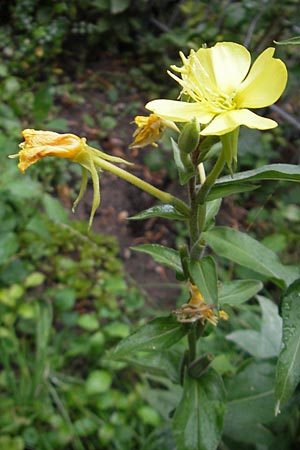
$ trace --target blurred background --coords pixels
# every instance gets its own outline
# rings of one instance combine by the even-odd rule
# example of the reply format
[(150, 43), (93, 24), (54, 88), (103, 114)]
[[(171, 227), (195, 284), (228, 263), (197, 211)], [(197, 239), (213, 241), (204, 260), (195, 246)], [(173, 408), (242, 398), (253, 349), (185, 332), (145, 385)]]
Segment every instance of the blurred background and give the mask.
[[(154, 204), (150, 197), (109, 174), (101, 174), (102, 204), (95, 217), (92, 232), (86, 232), (92, 196), (90, 190), (74, 215), (69, 212), (80, 185), (81, 168), (65, 160), (49, 158), (31, 167), (25, 175), (20, 174), (15, 160), (8, 160), (7, 155), (17, 153), (22, 129), (31, 128), (74, 133), (88, 138), (89, 144), (134, 162), (133, 172), (161, 188), (179, 195), (169, 139), (165, 136), (159, 149), (128, 150), (134, 128), (131, 122), (136, 114), (146, 114), (143, 106), (146, 101), (159, 97), (176, 98), (179, 92), (175, 82), (165, 73), (171, 64), (180, 65), (179, 50), (184, 52), (221, 41), (235, 41), (248, 47), (254, 57), (275, 42), (300, 35), (299, 1), (255, 0), (232, 1), (158, 0), (42, 0), (1, 0), (0, 5), (0, 313), (0, 450), (91, 450), (172, 449), (171, 437), (162, 427), (165, 411), (161, 397), (150, 394), (150, 387), (160, 374), (158, 368), (150, 381), (134, 361), (115, 362), (108, 359), (105, 352), (128, 334), (131, 329), (163, 311), (167, 312), (188, 297), (178, 287), (173, 276), (161, 266), (130, 250), (128, 246), (143, 243), (159, 243), (177, 247), (186, 237), (186, 230), (181, 223), (170, 224), (167, 220), (155, 219), (141, 222), (127, 221), (128, 217)], [(284, 263), (296, 263), (299, 259), (300, 194), (298, 185), (265, 183), (263, 188), (253, 192), (225, 198), (219, 222), (250, 233), (279, 254)], [(289, 77), (287, 89), (278, 104), (262, 112), (279, 122), (279, 128), (264, 132), (242, 129), (238, 170), (245, 170), (275, 162), (299, 164), (300, 96), (299, 46), (276, 46), (276, 55), (288, 65)], [(225, 264), (220, 267), (220, 279), (225, 280), (246, 275), (245, 270), (230, 267)], [(173, 399), (164, 399), (169, 406)]]

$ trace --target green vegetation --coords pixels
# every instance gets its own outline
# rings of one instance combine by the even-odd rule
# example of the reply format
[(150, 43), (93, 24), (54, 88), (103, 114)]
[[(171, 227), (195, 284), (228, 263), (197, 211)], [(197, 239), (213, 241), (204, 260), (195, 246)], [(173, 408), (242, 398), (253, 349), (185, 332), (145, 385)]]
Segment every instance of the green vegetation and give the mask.
[[(81, 121), (89, 129), (97, 130), (92, 139), (100, 140), (126, 133), (119, 124), (120, 120), (130, 122), (143, 103), (143, 98), (161, 95), (171, 96), (177, 87), (164, 73), (171, 63), (179, 62), (178, 51), (226, 40), (244, 43), (255, 53), (279, 40), (299, 34), (299, 1), (186, 1), (82, 0), (60, 1), (18, 0), (0, 5), (0, 161), (1, 165), (0, 200), (0, 450), (176, 450), (168, 419), (182, 395), (177, 374), (182, 343), (178, 342), (167, 354), (168, 343), (156, 356), (134, 340), (132, 349), (122, 361), (112, 358), (110, 353), (132, 331), (145, 323), (145, 318), (153, 313), (138, 288), (124, 273), (117, 242), (112, 237), (87, 231), (87, 223), (70, 221), (67, 212), (58, 200), (55, 185), (78, 184), (78, 169), (64, 160), (50, 160), (41, 172), (32, 167), (30, 176), (19, 174), (15, 164), (6, 155), (17, 153), (21, 130), (26, 127), (70, 131), (67, 118), (61, 111), (73, 107), (82, 108)], [(273, 414), (273, 384), (278, 346), (273, 327), (281, 321), (277, 308), (268, 298), (279, 300), (280, 290), (270, 282), (256, 301), (252, 297), (262, 288), (257, 282), (246, 286), (236, 285), (236, 303), (251, 299), (237, 312), (234, 303), (227, 307), (231, 321), (222, 324), (212, 338), (208, 331), (201, 343), (203, 352), (214, 354), (213, 367), (218, 374), (224, 376), (229, 403), (220, 450), (291, 450), (299, 447), (299, 394), (295, 395), (276, 420)], [(283, 184), (266, 184), (262, 189), (231, 197), (221, 218), (250, 231), (252, 235), (262, 239), (265, 246), (278, 253), (286, 264), (298, 264), (300, 206), (299, 189)], [(274, 162), (299, 163), (299, 124), (296, 119), (300, 88), (299, 84), (298, 47), (286, 46), (275, 50), (289, 66), (289, 85), (281, 104), (271, 112), (283, 123), (272, 133), (244, 132), (241, 137), (239, 165), (244, 170)], [(176, 177), (176, 166), (170, 163), (171, 145), (165, 136), (161, 151), (145, 153), (145, 161), (150, 168), (166, 175), (168, 183)], [(250, 267), (237, 267), (220, 259), (220, 275), (224, 299), (230, 291), (230, 283), (241, 277), (252, 279)], [(186, 229), (178, 222), (172, 227), (178, 246), (186, 235)], [(86, 106), (86, 94), (90, 89), (91, 112)], [(120, 110), (116, 105), (124, 96), (126, 105)], [(96, 90), (104, 96), (100, 101), (91, 94)], [(175, 421), (182, 425), (183, 419), (177, 411)], [(178, 304), (188, 297), (184, 291)], [(182, 402), (182, 411), (190, 406)], [(259, 352), (264, 342), (264, 353)]]

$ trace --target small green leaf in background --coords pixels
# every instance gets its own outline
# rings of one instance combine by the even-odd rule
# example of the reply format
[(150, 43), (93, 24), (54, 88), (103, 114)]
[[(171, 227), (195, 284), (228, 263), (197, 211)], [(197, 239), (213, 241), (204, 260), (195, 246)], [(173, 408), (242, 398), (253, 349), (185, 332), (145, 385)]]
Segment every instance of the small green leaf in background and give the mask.
[(129, 217), (129, 220), (138, 220), (147, 219), (153, 217), (160, 217), (173, 220), (185, 220), (186, 218), (183, 214), (178, 211), (177, 210), (173, 205), (169, 204), (166, 204), (162, 205), (157, 205), (147, 209), (133, 216)]
[(275, 390), (277, 402), (276, 407), (276, 413), (280, 413), (280, 408), (287, 402), (292, 395), (296, 387), (300, 380), (300, 279), (298, 279), (289, 287), (282, 300), (282, 308), (281, 306), (283, 325), (282, 347), (278, 359), (275, 386)]
[(217, 275), (215, 262), (211, 256), (207, 256), (196, 262), (192, 261), (190, 264), (190, 273), (194, 281), (202, 295), (204, 299), (207, 304), (212, 304), (216, 307), (218, 307), (218, 292)]
[(18, 249), (19, 245), (18, 240), (16, 234), (12, 232), (8, 232), (8, 233), (1, 235), (0, 236), (0, 264), (6, 263), (9, 257), (13, 255)]
[(203, 237), (207, 243), (218, 255), (226, 258), (236, 263), (248, 268), (257, 273), (270, 279), (274, 279), (287, 286), (293, 282), (299, 275), (299, 268), (294, 266), (287, 266), (282, 264), (276, 254), (253, 238), (247, 234), (227, 227), (219, 226), (203, 233)]
[(183, 394), (174, 416), (173, 429), (174, 438), (177, 445), (177, 450), (213, 450), (217, 449), (223, 429), (223, 423), (225, 411), (225, 392), (222, 379), (215, 371), (211, 370), (198, 379), (191, 378), (187, 376), (185, 378)]
[(112, 14), (117, 14), (122, 12), (126, 10), (130, 5), (131, 0), (110, 0), (110, 10)]
[(219, 289), (219, 305), (227, 304), (231, 306), (237, 306), (249, 300), (260, 291), (263, 287), (263, 283), (257, 280), (248, 279), (244, 280), (236, 280), (228, 282), (222, 283)]
[(67, 223), (68, 221), (68, 215), (65, 208), (62, 206), (61, 202), (50, 195), (48, 194), (44, 194), (42, 200), (46, 213), (49, 218), (55, 222), (62, 223)]
[(33, 106), (33, 110), (32, 111), (34, 119), (37, 125), (37, 127), (39, 127), (47, 117), (50, 110), (53, 104), (53, 94), (52, 89), (48, 86), (43, 86), (43, 87), (39, 89), (34, 98)]
[(179, 252), (171, 248), (165, 247), (161, 245), (157, 244), (145, 244), (143, 245), (131, 247), (133, 250), (146, 253), (152, 256), (155, 261), (168, 267), (178, 272), (182, 272), (181, 260), (179, 254)]
[(176, 321), (172, 316), (156, 318), (140, 328), (129, 336), (121, 341), (110, 355), (113, 358), (121, 358), (126, 356), (133, 352), (144, 351), (159, 351), (164, 350), (172, 346), (186, 335), (189, 329), (187, 326)]
[(227, 339), (236, 343), (240, 347), (252, 355), (258, 358), (270, 358), (275, 357), (279, 354), (281, 339), (282, 320), (279, 314), (277, 305), (265, 297), (258, 296), (258, 300), (262, 311), (262, 320), (261, 331), (259, 332), (255, 330), (238, 330), (233, 332), (226, 336)]
[(86, 330), (93, 331), (98, 329), (100, 325), (97, 317), (94, 313), (87, 313), (78, 317), (77, 322), (78, 325), (82, 328)]
[(110, 373), (104, 370), (94, 370), (94, 371), (90, 373), (85, 383), (86, 391), (89, 395), (92, 395), (102, 393), (107, 391), (110, 389), (112, 382), (112, 377)]

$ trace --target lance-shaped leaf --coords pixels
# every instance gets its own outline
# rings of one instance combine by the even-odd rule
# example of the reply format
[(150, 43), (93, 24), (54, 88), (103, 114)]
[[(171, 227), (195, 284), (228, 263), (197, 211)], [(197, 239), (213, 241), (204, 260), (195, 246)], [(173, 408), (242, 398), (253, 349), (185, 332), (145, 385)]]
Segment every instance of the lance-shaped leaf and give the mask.
[(197, 286), (207, 304), (214, 304), (217, 308), (218, 304), (218, 295), (217, 274), (215, 262), (211, 255), (203, 258), (198, 261), (191, 261), (190, 266), (190, 273), (192, 277), (194, 282)]
[(157, 244), (142, 244), (144, 245), (130, 247), (131, 249), (151, 255), (153, 259), (157, 262), (170, 268), (180, 273), (182, 272), (181, 260), (180, 257), (179, 252), (173, 249)]
[(177, 450), (215, 450), (218, 446), (221, 436), (223, 428), (223, 422), (225, 411), (225, 393), (223, 383), (221, 377), (211, 369), (199, 379), (195, 379), (188, 376), (185, 377), (183, 394), (174, 416), (173, 429), (174, 439), (177, 445)]
[(240, 442), (251, 443), (257, 443), (257, 440), (266, 444), (270, 444), (270, 440), (275, 446), (269, 445), (265, 448), (276, 448), (276, 442), (272, 442), (273, 438), (271, 433), (264, 426), (264, 424), (269, 424), (274, 418), (274, 365), (267, 362), (253, 362), (243, 369), (233, 378), (228, 377), (226, 381), (226, 389), (228, 396), (228, 401), (225, 419), (225, 426), (224, 433), (231, 439), (235, 439)]
[(178, 211), (173, 205), (169, 204), (165, 204), (163, 205), (157, 205), (147, 209), (135, 215), (130, 217), (129, 220), (140, 220), (147, 219), (153, 217), (159, 217), (174, 220), (185, 220), (186, 218), (183, 214)]
[(141, 327), (132, 334), (120, 342), (110, 355), (113, 358), (123, 358), (134, 352), (143, 351), (161, 351), (171, 347), (172, 346), (186, 335), (189, 330), (189, 326), (178, 322), (175, 318), (171, 316), (161, 317), (153, 320)]
[(228, 176), (222, 177), (216, 181), (215, 185), (212, 188), (208, 196), (208, 200), (211, 200), (237, 193), (250, 191), (258, 188), (261, 186), (251, 183), (269, 180), (281, 181), (289, 181), (300, 182), (300, 165), (280, 164), (272, 164), (270, 165), (266, 165), (252, 170), (236, 173), (232, 176)]
[(293, 282), (299, 275), (299, 269), (294, 266), (287, 266), (282, 264), (279, 260), (278, 256), (272, 251), (245, 233), (240, 232), (227, 227), (216, 227), (211, 230), (204, 232), (203, 237), (207, 243), (217, 254), (252, 270), (267, 278), (278, 282), (282, 287), (287, 286)]
[(265, 180), (285, 180), (289, 181), (300, 182), (300, 165), (282, 164), (272, 164), (270, 165), (266, 165), (252, 170), (236, 173), (232, 176), (228, 176), (222, 177), (216, 182), (216, 185), (229, 184), (233, 184), (237, 182), (249, 182), (249, 181), (253, 182)]
[(296, 387), (300, 380), (300, 296), (300, 279), (298, 279), (289, 287), (283, 298), (282, 303), (283, 334), (282, 339), (282, 348), (278, 359), (275, 386), (275, 392), (277, 400), (276, 409), (277, 414), (280, 410), (280, 409), (289, 399), (292, 395)]
[(263, 283), (257, 280), (248, 279), (246, 280), (236, 280), (225, 283), (222, 284), (219, 289), (219, 305), (227, 304), (233, 306), (237, 306), (245, 302), (250, 299), (260, 291), (263, 287)]

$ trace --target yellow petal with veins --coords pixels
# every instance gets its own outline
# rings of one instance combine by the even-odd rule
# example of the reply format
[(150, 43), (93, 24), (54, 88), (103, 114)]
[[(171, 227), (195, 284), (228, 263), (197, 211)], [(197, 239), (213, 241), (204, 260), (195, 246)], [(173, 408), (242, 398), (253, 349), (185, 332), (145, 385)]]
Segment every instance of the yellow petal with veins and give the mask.
[(240, 86), (235, 98), (238, 108), (259, 108), (268, 106), (276, 102), (281, 95), (285, 87), (288, 76), (286, 66), (281, 60), (273, 58), (274, 48), (268, 48), (256, 59), (245, 81)]

